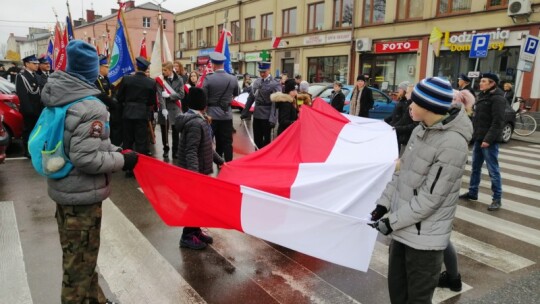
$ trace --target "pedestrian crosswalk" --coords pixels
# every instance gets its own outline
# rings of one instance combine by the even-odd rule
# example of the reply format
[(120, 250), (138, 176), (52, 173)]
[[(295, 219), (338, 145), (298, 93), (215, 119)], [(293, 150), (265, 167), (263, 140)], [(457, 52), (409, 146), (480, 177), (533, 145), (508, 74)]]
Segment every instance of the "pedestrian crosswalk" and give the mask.
[[(164, 237), (161, 233), (142, 234), (141, 225), (116, 205), (129, 205), (118, 198), (103, 202), (102, 239), (98, 267), (111, 292), (120, 303), (349, 303), (388, 303), (385, 281), (388, 269), (388, 239), (381, 235), (377, 241), (368, 273), (361, 273), (301, 255), (236, 231), (209, 229), (216, 240), (206, 252), (204, 260), (194, 260), (204, 264), (213, 257), (223, 261), (225, 274), (218, 276), (207, 275), (208, 285), (196, 282), (191, 275), (186, 276), (170, 258), (170, 249), (164, 247), (153, 238)], [(433, 303), (455, 303), (456, 296), (462, 300), (480, 297), (488, 291), (482, 281), (488, 279), (490, 275), (504, 278), (539, 267), (540, 231), (540, 145), (501, 145), (499, 161), (503, 183), (503, 204), (500, 211), (488, 212), (485, 207), (491, 203), (491, 187), (487, 171), (484, 166), (478, 201), (460, 201), (456, 213), (456, 223), (450, 239), (458, 252), (463, 283), (463, 290), (459, 292), (436, 288)], [(40, 303), (26, 272), (25, 265), (13, 202), (0, 202), (0, 290), (9, 292), (0, 292), (0, 303)], [(230, 285), (239, 290), (213, 290), (222, 296), (207, 296), (213, 285), (224, 286), (215, 281), (232, 279), (235, 283)], [(241, 294), (248, 285), (258, 289), (269, 298), (257, 301)], [(125, 200), (131, 204), (146, 204), (141, 188)], [(461, 191), (467, 191), (471, 165), (467, 165)], [(194, 263), (182, 267), (204, 271), (204, 265)], [(485, 274), (478, 273), (471, 265), (490, 270)], [(178, 239), (174, 239), (167, 246), (177, 248)], [(374, 286), (378, 286), (379, 292), (372, 291)], [(531, 247), (537, 253), (530, 253)]]

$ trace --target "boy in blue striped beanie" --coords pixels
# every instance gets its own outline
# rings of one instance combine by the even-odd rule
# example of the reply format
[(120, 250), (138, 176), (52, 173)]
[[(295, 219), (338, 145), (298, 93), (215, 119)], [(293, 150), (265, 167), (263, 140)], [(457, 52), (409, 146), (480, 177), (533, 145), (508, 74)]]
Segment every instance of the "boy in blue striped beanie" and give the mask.
[(439, 279), (439, 274), (443, 260), (443, 253), (449, 242), (453, 219), (455, 215), (461, 182), (468, 153), (468, 143), (472, 136), (472, 124), (464, 109), (452, 108), (453, 91), (449, 82), (441, 78), (434, 77), (421, 80), (414, 88), (411, 97), (410, 116), (420, 124), (414, 129), (400, 161), (399, 169), (377, 202), (376, 207), (371, 214), (372, 226), (382, 233), (391, 237), (388, 276), (389, 297), (392, 303), (430, 303)]

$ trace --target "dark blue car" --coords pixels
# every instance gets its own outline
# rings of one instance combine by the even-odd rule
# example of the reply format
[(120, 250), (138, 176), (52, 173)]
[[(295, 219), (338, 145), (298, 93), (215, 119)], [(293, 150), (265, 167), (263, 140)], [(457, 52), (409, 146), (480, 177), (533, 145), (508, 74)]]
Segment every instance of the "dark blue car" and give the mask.
[[(379, 119), (383, 119), (386, 117), (391, 115), (396, 104), (388, 95), (377, 89), (369, 87), (372, 91), (374, 102), (374, 106), (369, 112), (370, 118)], [(326, 102), (330, 102), (330, 97), (333, 90), (333, 84), (329, 83), (316, 83), (309, 86), (309, 93), (312, 94), (313, 98), (320, 97), (326, 101)], [(350, 103), (354, 86), (350, 85), (344, 85), (342, 89), (345, 96), (345, 100), (344, 113), (349, 113)]]

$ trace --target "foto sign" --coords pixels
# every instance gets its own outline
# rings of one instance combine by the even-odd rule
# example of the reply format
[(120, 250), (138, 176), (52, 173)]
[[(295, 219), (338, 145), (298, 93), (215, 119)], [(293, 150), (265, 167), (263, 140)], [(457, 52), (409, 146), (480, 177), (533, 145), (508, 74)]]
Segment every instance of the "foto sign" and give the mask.
[(524, 43), (521, 49), (520, 55), (519, 59), (528, 61), (533, 62), (534, 62), (536, 54), (538, 50), (539, 42), (540, 38), (532, 36), (531, 35), (527, 35)]
[(483, 58), (487, 57), (489, 45), (490, 35), (488, 34), (477, 34), (472, 37), (471, 47), (469, 55), (469, 58)]

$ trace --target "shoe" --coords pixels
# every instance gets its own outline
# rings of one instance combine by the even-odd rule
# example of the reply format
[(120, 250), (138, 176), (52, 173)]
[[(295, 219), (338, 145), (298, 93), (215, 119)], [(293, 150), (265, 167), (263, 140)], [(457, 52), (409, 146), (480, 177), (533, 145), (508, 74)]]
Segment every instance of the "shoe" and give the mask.
[(163, 157), (164, 159), (168, 159), (169, 157), (168, 152), (164, 152)]
[(206, 243), (202, 241), (195, 235), (190, 235), (188, 236), (182, 236), (180, 240), (180, 247), (191, 248), (189, 249), (199, 250), (203, 249), (207, 247), (207, 243)]
[(200, 232), (195, 235), (203, 242), (208, 244), (212, 244), (213, 242), (213, 238), (209, 235), (201, 230)]
[(458, 197), (461, 199), (470, 200), (477, 200), (478, 198), (477, 194), (476, 196), (471, 195), (470, 192), (467, 192), (462, 194)]
[(134, 175), (133, 171), (126, 171), (125, 174), (125, 178), (133, 178), (134, 176)]
[(496, 211), (500, 209), (502, 204), (501, 201), (501, 199), (494, 199), (491, 204), (488, 208), (487, 207), (488, 211)]
[(439, 280), (437, 286), (443, 288), (449, 288), (451, 291), (458, 292), (462, 290), (462, 285), (461, 276), (459, 273), (456, 279), (450, 279), (449, 275), (448, 275), (447, 271), (445, 271), (440, 274)]

